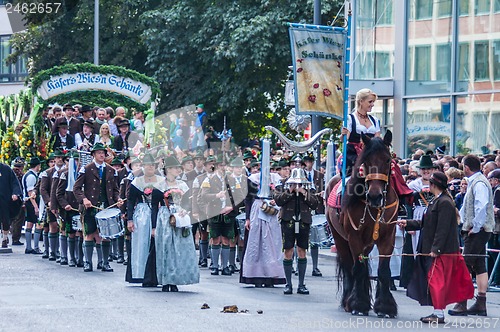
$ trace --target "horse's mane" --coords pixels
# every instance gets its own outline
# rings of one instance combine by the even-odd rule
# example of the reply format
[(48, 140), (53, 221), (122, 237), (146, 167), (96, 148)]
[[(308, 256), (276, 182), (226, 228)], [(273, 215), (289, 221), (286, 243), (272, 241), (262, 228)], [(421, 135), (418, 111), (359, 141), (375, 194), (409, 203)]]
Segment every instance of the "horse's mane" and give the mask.
[(359, 195), (359, 191), (355, 190), (356, 186), (361, 184), (363, 187), (365, 183), (365, 179), (359, 176), (359, 169), (361, 165), (371, 158), (384, 158), (384, 154), (386, 158), (391, 158), (390, 152), (388, 147), (382, 138), (378, 137), (374, 137), (366, 144), (358, 157), (356, 162), (352, 170), (351, 177), (347, 184), (345, 193), (352, 193), (344, 196), (342, 203), (342, 208), (347, 207), (363, 198), (363, 195)]

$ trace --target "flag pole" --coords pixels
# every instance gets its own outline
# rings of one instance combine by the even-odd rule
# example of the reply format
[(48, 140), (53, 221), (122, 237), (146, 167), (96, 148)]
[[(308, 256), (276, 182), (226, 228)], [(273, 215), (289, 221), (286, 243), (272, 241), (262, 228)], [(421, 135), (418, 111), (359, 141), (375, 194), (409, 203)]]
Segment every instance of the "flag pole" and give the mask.
[[(347, 26), (346, 47), (345, 57), (346, 57), (344, 72), (344, 99), (343, 122), (343, 127), (347, 127), (347, 121), (349, 105), (349, 83), (350, 61), (350, 54), (351, 32), (351, 19), (352, 13), (351, 6), (351, 2), (347, 0), (348, 4)], [(343, 135), (343, 146), (342, 151), (343, 155), (342, 160), (342, 194), (344, 193), (346, 173), (346, 162), (347, 140), (347, 136)]]

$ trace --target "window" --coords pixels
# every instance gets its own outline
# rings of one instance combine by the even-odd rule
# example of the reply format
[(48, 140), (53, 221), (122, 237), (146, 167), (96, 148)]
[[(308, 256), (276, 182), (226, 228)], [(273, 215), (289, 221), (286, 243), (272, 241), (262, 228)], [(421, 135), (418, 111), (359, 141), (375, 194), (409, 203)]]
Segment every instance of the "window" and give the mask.
[(449, 82), (451, 75), (450, 70), (451, 72), (451, 44), (447, 44), (443, 45), (437, 45), (436, 52), (436, 81), (442, 81)]
[(460, 0), (459, 3), (459, 15), (464, 16), (468, 16), (469, 14), (469, 1), (471, 0)]
[(390, 61), (390, 53), (388, 52), (376, 52), (375, 55), (375, 78), (389, 78), (393, 77), (392, 71), (392, 67)]
[(438, 0), (438, 16), (440, 17), (451, 16), (452, 10), (452, 4), (451, 0)]
[(393, 7), (394, 5), (393, 0), (376, 0), (376, 25), (392, 25), (393, 23)]
[(494, 0), (494, 11), (496, 12), (500, 12), (500, 0)]
[(486, 14), (490, 12), (490, 4), (491, 0), (475, 0), (475, 14)]
[(493, 58), (492, 63), (494, 67), (493, 70), (494, 81), (500, 81), (500, 40), (497, 40), (493, 42), (493, 55), (492, 53)]
[(470, 76), (469, 71), (469, 43), (467, 42), (465, 43), (460, 43), (459, 48), (459, 53), (458, 55), (459, 59), (458, 76), (458, 80), (461, 81), (465, 81), (469, 80)]
[(415, 0), (416, 20), (423, 19), (429, 19), (432, 17), (433, 9), (433, 0)]
[(11, 47), (9, 42), (10, 36), (0, 36), (0, 82), (20, 82), (24, 81), (25, 77), (27, 76), (26, 59), (20, 59), (16, 63), (11, 65), (7, 65), (5, 60), (11, 53)]
[(475, 42), (475, 81), (485, 80), (489, 80), (489, 64), (488, 57), (489, 49), (487, 41)]
[(431, 66), (430, 63), (430, 52), (431, 50), (430, 46), (415, 46), (415, 60), (414, 77), (416, 81), (426, 81), (430, 80), (430, 70)]

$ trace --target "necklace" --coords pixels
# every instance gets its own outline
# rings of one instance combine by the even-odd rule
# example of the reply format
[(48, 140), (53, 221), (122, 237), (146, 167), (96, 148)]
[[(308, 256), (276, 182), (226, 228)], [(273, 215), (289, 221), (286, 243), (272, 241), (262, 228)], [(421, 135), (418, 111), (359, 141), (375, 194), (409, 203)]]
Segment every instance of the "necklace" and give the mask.
[(368, 115), (367, 114), (363, 114), (358, 111), (357, 112), (360, 119), (367, 119), (368, 117)]

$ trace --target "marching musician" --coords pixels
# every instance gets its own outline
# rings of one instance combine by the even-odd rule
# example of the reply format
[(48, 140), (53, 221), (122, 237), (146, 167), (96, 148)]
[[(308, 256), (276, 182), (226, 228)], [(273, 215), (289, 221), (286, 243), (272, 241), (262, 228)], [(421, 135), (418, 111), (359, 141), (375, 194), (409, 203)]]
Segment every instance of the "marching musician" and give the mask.
[(57, 249), (58, 255), (56, 253), (56, 263), (60, 263), (62, 265), (68, 265), (67, 252), (67, 240), (65, 226), (65, 222), (61, 214), (64, 210), (57, 200), (56, 191), (59, 181), (59, 177), (60, 173), (66, 169), (68, 162), (67, 153), (63, 158), (63, 163), (62, 167), (54, 172), (52, 176), (52, 182), (50, 188), (50, 207), (51, 211), (56, 217), (59, 229)]
[[(101, 238), (95, 217), (99, 208), (105, 208), (115, 204), (119, 207), (123, 204), (123, 200), (119, 198), (119, 190), (115, 180), (116, 172), (110, 165), (105, 163), (105, 159), (107, 155), (107, 148), (102, 144), (97, 142), (91, 150), (91, 154), (93, 158), (93, 162), (81, 168), (73, 189), (74, 194), (77, 200), (81, 204), (83, 211), (83, 225), (85, 241), (84, 246), (85, 256), (84, 271), (89, 272), (93, 271), (92, 259), (94, 244), (95, 240), (96, 247), (102, 243), (102, 272), (113, 272), (108, 260), (110, 249), (110, 241)], [(98, 268), (101, 266), (99, 261)]]
[(286, 181), (284, 185), (277, 186), (274, 198), (277, 205), (282, 207), (280, 213), (283, 241), (284, 257), (283, 264), (287, 283), (284, 290), (284, 294), (292, 294), (292, 262), (293, 250), (295, 243), (297, 246), (299, 285), (297, 291), (298, 294), (309, 294), (309, 290), (305, 286), (304, 281), (307, 264), (306, 251), (309, 244), (309, 236), (312, 219), (311, 212), (317, 208), (319, 203), (314, 189), (310, 187), (311, 183), (305, 178), (305, 174), (302, 168), (294, 168), (290, 177)]
[[(69, 267), (83, 267), (83, 248), (82, 250), (83, 241), (81, 229), (78, 229), (78, 225), (73, 225), (73, 217), (79, 215), (78, 209), (79, 205), (73, 192), (73, 188), (72, 186), (76, 180), (78, 169), (80, 153), (73, 151), (68, 153), (67, 166), (59, 172), (59, 181), (58, 181), (55, 194), (58, 202), (61, 207), (60, 214), (64, 222), (61, 233), (65, 231), (68, 237), (67, 241), (69, 252)], [(73, 161), (74, 165), (70, 165)]]
[[(51, 194), (53, 179), (53, 175), (64, 166), (64, 159), (65, 155), (62, 150), (56, 149), (53, 154), (55, 165), (47, 170), (41, 173), (40, 188), (40, 193), (47, 209), (46, 220), (44, 227), (48, 226), (48, 235), (47, 233), (48, 241), (42, 258), (47, 258), (51, 261), (57, 261), (56, 253), (58, 248), (58, 239), (59, 227), (57, 221), (56, 215), (54, 214), (55, 208), (52, 207)], [(45, 241), (45, 233), (44, 235), (44, 243)]]
[[(30, 159), (29, 164), (29, 170), (24, 175), (22, 179), (22, 186), (26, 209), (26, 218), (27, 222), (25, 230), (26, 245), (25, 254), (42, 254), (42, 252), (39, 248), (39, 242), (43, 227), (37, 223), (38, 218), (40, 198), (35, 188), (39, 179), (39, 175), (41, 168), (41, 161), (36, 157)], [(32, 230), (34, 225), (36, 225), (34, 237), (34, 247), (32, 250), (31, 242), (32, 236)]]

